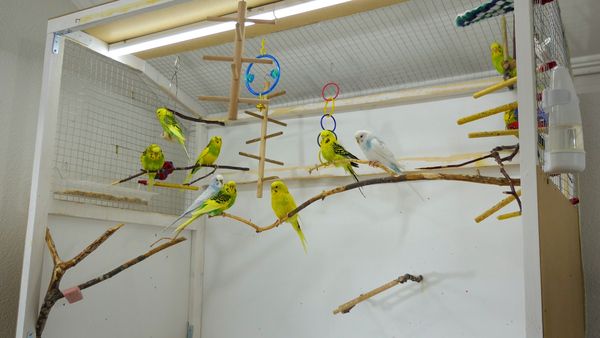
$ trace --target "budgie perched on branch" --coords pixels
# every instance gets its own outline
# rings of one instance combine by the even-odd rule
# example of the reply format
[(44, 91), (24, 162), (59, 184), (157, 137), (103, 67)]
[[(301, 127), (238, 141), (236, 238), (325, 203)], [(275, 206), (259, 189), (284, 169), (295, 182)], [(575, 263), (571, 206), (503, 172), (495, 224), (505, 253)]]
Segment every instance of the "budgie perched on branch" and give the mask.
[(160, 146), (156, 144), (150, 144), (144, 151), (140, 157), (140, 161), (143, 169), (147, 171), (148, 179), (148, 189), (149, 191), (154, 184), (154, 181), (157, 171), (161, 169), (165, 161), (164, 155)]
[[(286, 185), (281, 181), (276, 181), (271, 184), (271, 202), (272, 208), (277, 218), (281, 219), (287, 216), (287, 214), (296, 208), (296, 204)], [(295, 215), (287, 219), (286, 222), (290, 223), (300, 238), (304, 251), (307, 252), (306, 240), (299, 223), (299, 217), (297, 213)]]
[(195, 163), (198, 167), (192, 169), (184, 181), (184, 184), (189, 183), (194, 174), (199, 170), (201, 165), (212, 165), (217, 159), (220, 153), (221, 148), (222, 144), (222, 139), (218, 136), (212, 136), (208, 144), (202, 151), (199, 155)]
[(206, 214), (211, 216), (215, 216), (220, 214), (231, 207), (235, 202), (237, 195), (237, 187), (235, 181), (229, 181), (220, 189), (218, 193), (204, 202), (193, 211), (191, 212), (192, 216), (191, 218), (180, 225), (176, 228), (174, 238), (190, 224), (199, 217)]
[(396, 173), (399, 174), (405, 169), (400, 165), (391, 151), (382, 140), (375, 136), (370, 131), (360, 130), (355, 133), (356, 141), (366, 157), (370, 161), (375, 161), (380, 163), (387, 167)]
[(190, 156), (185, 145), (185, 141), (186, 139), (183, 131), (178, 121), (175, 117), (172, 111), (164, 107), (156, 109), (156, 115), (163, 129), (163, 136), (171, 141), (174, 137), (181, 144), (188, 158), (190, 158)]
[(506, 62), (506, 68), (505, 70), (504, 49), (501, 44), (497, 42), (493, 42), (490, 46), (492, 64), (499, 74), (504, 76), (507, 78), (511, 78), (517, 75), (517, 71), (516, 64), (515, 60), (509, 56)]
[(222, 175), (216, 175), (211, 178), (209, 185), (207, 187), (181, 215), (168, 226), (165, 230), (169, 228), (183, 218), (191, 213), (198, 208), (209, 199), (215, 196), (223, 187), (224, 179)]
[[(358, 177), (352, 167), (358, 167), (358, 164), (353, 162), (345, 162), (340, 160), (351, 159), (359, 160), (356, 156), (347, 151), (342, 145), (338, 143), (337, 138), (334, 133), (328, 130), (323, 130), (320, 134), (321, 142), (320, 147), (320, 151), (324, 159), (328, 162), (336, 162), (335, 167), (342, 167), (347, 172), (352, 175), (356, 182), (359, 182)], [(359, 191), (364, 195), (361, 188)]]

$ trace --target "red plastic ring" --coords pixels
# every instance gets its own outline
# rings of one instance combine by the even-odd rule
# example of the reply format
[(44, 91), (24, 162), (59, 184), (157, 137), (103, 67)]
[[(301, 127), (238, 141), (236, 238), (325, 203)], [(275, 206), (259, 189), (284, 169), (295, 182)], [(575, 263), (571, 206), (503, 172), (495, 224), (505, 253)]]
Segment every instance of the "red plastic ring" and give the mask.
[[(333, 100), (337, 98), (339, 94), (340, 90), (339, 86), (337, 83), (333, 82), (330, 82), (328, 83), (322, 87), (322, 97), (324, 100), (328, 102)], [(330, 98), (326, 98), (325, 95), (325, 90), (330, 86), (334, 86), (336, 90), (334, 97)]]

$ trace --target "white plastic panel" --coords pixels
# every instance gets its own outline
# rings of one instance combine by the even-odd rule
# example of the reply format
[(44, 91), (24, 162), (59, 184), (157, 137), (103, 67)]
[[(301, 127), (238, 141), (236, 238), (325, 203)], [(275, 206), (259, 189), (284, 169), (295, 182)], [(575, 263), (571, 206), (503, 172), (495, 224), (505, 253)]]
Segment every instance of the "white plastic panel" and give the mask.
[[(44, 338), (70, 338), (85, 337), (94, 338), (117, 337), (186, 337), (188, 312), (191, 242), (186, 240), (149, 258), (105, 281), (82, 291), (84, 300), (70, 305), (64, 298), (57, 302), (51, 312), (44, 333)], [(61, 284), (61, 291), (96, 277), (147, 251), (158, 228), (135, 224), (126, 224), (92, 254), (65, 274)], [(70, 259), (114, 224), (109, 222), (60, 216), (50, 216), (49, 221), (51, 231), (59, 253), (62, 259)], [(46, 249), (44, 258), (41, 287), (42, 298), (45, 294), (52, 271), (52, 260)], [(183, 236), (190, 238), (190, 234), (186, 231)]]
[[(245, 336), (270, 338), (341, 337), (453, 337), (525, 338), (522, 226), (519, 218), (501, 222), (493, 217), (477, 225), (473, 218), (503, 198), (506, 188), (455, 182), (417, 182), (412, 186), (424, 197), (424, 201), (406, 184), (379, 185), (365, 188), (366, 200), (356, 191), (343, 193), (311, 205), (300, 214), (308, 245), (308, 254), (304, 254), (296, 234), (287, 223), (269, 232), (258, 234), (245, 225), (228, 219), (212, 219), (208, 221), (206, 235), (203, 319), (202, 337), (235, 338)], [(503, 125), (501, 115), (462, 126), (455, 126), (458, 117), (514, 100), (514, 93), (502, 93), (477, 100), (468, 97), (343, 114), (338, 114), (338, 135), (348, 150), (362, 157), (352, 135), (358, 129), (377, 130), (397, 156), (439, 156), (489, 150), (499, 144), (515, 144), (514, 137), (470, 140), (465, 137), (468, 131), (501, 129)], [(267, 156), (286, 162), (287, 166), (317, 164), (316, 136), (320, 128), (316, 117), (289, 121), (284, 136), (268, 142)], [(255, 184), (241, 187), (236, 205), (229, 211), (264, 226), (274, 222), (267, 184), (263, 200), (255, 199)], [(335, 316), (331, 313), (337, 306), (404, 273), (423, 274), (425, 280), (422, 285), (410, 283), (396, 287), (357, 306), (348, 314)], [(290, 181), (289, 186), (298, 203), (338, 184), (352, 182), (348, 180)], [(209, 131), (223, 136), (224, 144), (253, 152), (243, 141), (256, 136), (260, 127), (255, 124)], [(255, 163), (228, 152), (223, 155), (223, 161), (231, 162), (236, 160), (256, 167)], [(516, 210), (516, 205), (510, 205), (505, 212)]]

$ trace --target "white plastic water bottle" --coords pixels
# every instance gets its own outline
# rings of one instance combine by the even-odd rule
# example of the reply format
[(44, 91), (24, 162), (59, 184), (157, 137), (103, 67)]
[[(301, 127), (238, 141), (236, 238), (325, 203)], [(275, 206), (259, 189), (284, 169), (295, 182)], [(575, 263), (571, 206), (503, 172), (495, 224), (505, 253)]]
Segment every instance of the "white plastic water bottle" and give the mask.
[(581, 116), (579, 105), (579, 100), (576, 94), (572, 79), (567, 68), (560, 66), (556, 66), (552, 71), (552, 79), (550, 88), (544, 90), (542, 98), (542, 103), (543, 109), (549, 114), (548, 127), (548, 135), (545, 141), (544, 163), (543, 168), (544, 172), (554, 174), (563, 173), (582, 172), (585, 168), (585, 154), (583, 140)]

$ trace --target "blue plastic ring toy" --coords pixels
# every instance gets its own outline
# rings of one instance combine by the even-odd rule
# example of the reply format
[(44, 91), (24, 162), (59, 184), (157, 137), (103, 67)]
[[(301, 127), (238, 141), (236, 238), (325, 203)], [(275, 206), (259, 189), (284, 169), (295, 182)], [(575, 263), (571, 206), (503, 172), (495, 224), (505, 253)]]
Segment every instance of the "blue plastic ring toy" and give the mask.
[(252, 95), (257, 96), (266, 95), (272, 92), (278, 84), (281, 76), (281, 70), (280, 65), (277, 59), (273, 56), (269, 54), (266, 54), (257, 56), (258, 59), (266, 58), (272, 60), (275, 65), (275, 68), (269, 72), (269, 76), (271, 76), (274, 80), (274, 81), (269, 88), (261, 92), (256, 91), (249, 85), (254, 79), (254, 74), (250, 73), (255, 63), (250, 63), (247, 69), (246, 68), (245, 79), (246, 79), (245, 84), (247, 89)]
[[(324, 130), (329, 130), (333, 132), (335, 131), (337, 127), (337, 123), (333, 115), (329, 114), (326, 114), (321, 117), (320, 122), (321, 128)], [(324, 122), (323, 122), (326, 117), (330, 117), (333, 121), (333, 128), (331, 129), (326, 129), (324, 126)]]

